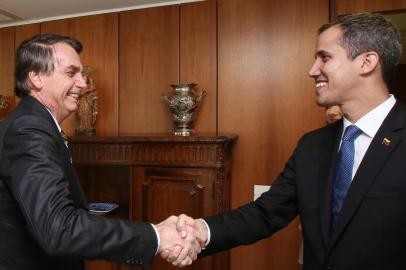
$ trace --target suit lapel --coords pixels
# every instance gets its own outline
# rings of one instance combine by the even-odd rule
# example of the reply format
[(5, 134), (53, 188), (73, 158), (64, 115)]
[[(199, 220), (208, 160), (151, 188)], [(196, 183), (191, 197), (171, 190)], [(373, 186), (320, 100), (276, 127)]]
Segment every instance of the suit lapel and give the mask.
[(395, 131), (403, 128), (405, 117), (405, 111), (400, 108), (399, 104), (396, 104), (382, 124), (372, 141), (360, 165), (354, 178), (343, 205), (340, 216), (337, 222), (336, 227), (331, 237), (330, 248), (334, 246), (335, 243), (339, 238), (355, 213), (363, 200), (371, 185), (375, 180), (387, 160), (392, 152), (397, 146), (402, 139), (400, 134)]
[(320, 154), (320, 158), (319, 162), (320, 166), (319, 171), (319, 182), (321, 186), (320, 199), (320, 219), (322, 231), (322, 234), (325, 246), (327, 248), (330, 238), (330, 226), (331, 204), (331, 193), (333, 181), (334, 164), (336, 159), (343, 126), (342, 121), (333, 125), (328, 135), (322, 143)]
[(75, 169), (72, 163), (71, 164), (69, 149), (65, 145), (64, 141), (55, 122), (50, 113), (45, 107), (45, 106), (31, 96), (27, 96), (22, 98), (18, 106), (22, 108), (23, 112), (28, 109), (29, 109), (31, 113), (34, 112), (49, 121), (53, 129), (54, 137), (58, 142), (63, 152), (63, 156), (61, 157), (63, 160), (62, 164), (64, 164), (64, 172), (69, 174), (66, 177), (69, 184), (69, 189), (74, 202), (80, 207), (87, 208), (87, 203)]

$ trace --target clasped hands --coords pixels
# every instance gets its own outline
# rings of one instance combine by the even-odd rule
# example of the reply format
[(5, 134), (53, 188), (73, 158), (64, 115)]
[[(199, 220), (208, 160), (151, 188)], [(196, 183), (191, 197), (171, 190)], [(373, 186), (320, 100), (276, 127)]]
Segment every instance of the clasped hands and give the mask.
[(191, 265), (193, 261), (197, 259), (197, 256), (205, 246), (208, 236), (207, 228), (202, 219), (194, 219), (183, 214), (179, 216), (171, 216), (156, 226), (160, 239), (160, 244), (158, 252), (162, 258), (176, 266), (181, 267)]

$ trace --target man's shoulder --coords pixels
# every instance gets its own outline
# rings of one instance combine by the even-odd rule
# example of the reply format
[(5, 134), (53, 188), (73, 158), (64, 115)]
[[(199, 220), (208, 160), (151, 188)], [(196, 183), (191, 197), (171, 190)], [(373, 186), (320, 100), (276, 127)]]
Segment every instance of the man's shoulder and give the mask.
[(4, 136), (13, 135), (20, 132), (29, 131), (41, 130), (47, 132), (53, 132), (53, 130), (57, 131), (57, 128), (54, 123), (52, 117), (45, 108), (43, 109), (36, 104), (26, 100), (22, 99), (13, 112), (0, 123), (0, 138), (1, 140)]
[(401, 114), (406, 115), (406, 104), (401, 101), (397, 101), (393, 109), (391, 110), (396, 110), (396, 107), (397, 109)]
[(322, 127), (308, 132), (303, 135), (300, 141), (305, 141), (303, 142), (312, 141), (318, 141), (329, 140), (336, 137), (334, 136), (337, 135), (342, 128), (342, 121), (338, 121), (338, 122), (324, 126)]
[(308, 159), (310, 153), (317, 153), (323, 149), (332, 149), (338, 140), (339, 139), (340, 131), (342, 128), (341, 120), (339, 123), (330, 124), (325, 126), (308, 132), (303, 135), (298, 142), (294, 152), (296, 157), (302, 157)]
[(2, 122), (3, 126), (8, 125), (13, 122), (18, 121), (22, 121), (28, 124), (35, 124), (38, 122), (40, 123), (44, 121), (52, 123), (52, 117), (45, 107), (34, 98), (30, 96), (25, 96), (27, 97), (22, 97), (16, 107), (4, 121)]

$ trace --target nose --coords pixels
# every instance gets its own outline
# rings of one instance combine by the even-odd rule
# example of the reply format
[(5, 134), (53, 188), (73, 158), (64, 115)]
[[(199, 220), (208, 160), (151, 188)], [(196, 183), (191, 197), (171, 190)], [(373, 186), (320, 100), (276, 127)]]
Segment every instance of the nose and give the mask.
[(77, 79), (76, 80), (76, 86), (79, 88), (83, 89), (87, 87), (87, 84), (85, 79), (83, 75), (81, 74), (83, 73), (77, 73), (79, 74)]
[(309, 76), (313, 78), (314, 78), (320, 75), (321, 74), (320, 67), (320, 61), (317, 59), (316, 59), (310, 69), (308, 73)]

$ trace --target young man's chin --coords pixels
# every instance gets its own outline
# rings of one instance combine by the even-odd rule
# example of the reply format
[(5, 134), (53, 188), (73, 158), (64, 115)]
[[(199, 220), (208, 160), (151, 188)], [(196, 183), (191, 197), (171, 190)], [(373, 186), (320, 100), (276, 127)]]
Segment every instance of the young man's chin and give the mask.
[(320, 97), (317, 97), (316, 102), (318, 106), (324, 107), (328, 107), (336, 105), (335, 103), (334, 105), (334, 103)]

